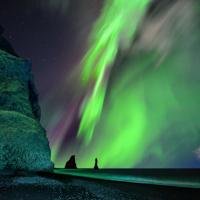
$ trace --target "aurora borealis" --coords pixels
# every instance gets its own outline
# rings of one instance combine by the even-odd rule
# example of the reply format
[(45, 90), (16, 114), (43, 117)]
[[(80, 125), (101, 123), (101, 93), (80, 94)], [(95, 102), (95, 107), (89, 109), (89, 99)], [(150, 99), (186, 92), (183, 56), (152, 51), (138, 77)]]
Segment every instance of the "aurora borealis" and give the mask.
[[(200, 167), (199, 154), (200, 143), (199, 110), (200, 92), (199, 68), (200, 58), (199, 35), (200, 29), (199, 25), (200, 13), (197, 1), (191, 0), (172, 1), (168, 4), (160, 3), (148, 0), (87, 0), (67, 1), (63, 0), (55, 1), (51, 0), (48, 4), (43, 1), (32, 1), (16, 6), (16, 10), (11, 10), (20, 19), (14, 18), (14, 14), (9, 18), (8, 14), (1, 12), (2, 25), (8, 30), (7, 35), (15, 46), (18, 53), (33, 60), (33, 69), (40, 96), (42, 111), (42, 122), (47, 130), (52, 152), (52, 158), (57, 167), (63, 167), (66, 161), (72, 154), (76, 155), (78, 167), (93, 167), (95, 158), (98, 158), (100, 167), (116, 168), (147, 167)], [(4, 10), (10, 5), (7, 0)]]
[[(149, 0), (137, 0), (133, 1), (115, 0), (108, 0), (103, 3), (105, 4), (101, 15), (95, 24), (91, 34), (91, 46), (85, 56), (82, 65), (83, 65), (82, 80), (87, 83), (94, 82), (94, 85), (90, 94), (86, 98), (83, 104), (82, 113), (79, 131), (79, 135), (84, 134), (84, 137), (87, 143), (91, 141), (94, 130), (102, 111), (107, 82), (106, 77), (107, 73), (109, 73), (109, 69), (112, 66), (118, 51), (120, 40), (123, 40), (124, 45), (127, 49), (137, 29), (139, 21), (140, 21), (148, 5)], [(132, 18), (132, 28), (129, 28), (129, 22)]]

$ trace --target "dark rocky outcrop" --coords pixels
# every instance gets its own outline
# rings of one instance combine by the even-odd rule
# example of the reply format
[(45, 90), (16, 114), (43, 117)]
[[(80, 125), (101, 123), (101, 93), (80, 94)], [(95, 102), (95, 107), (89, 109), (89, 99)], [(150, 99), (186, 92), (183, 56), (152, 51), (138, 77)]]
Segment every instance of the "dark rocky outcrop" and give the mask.
[(99, 159), (95, 158), (95, 162), (94, 169), (97, 170), (99, 169), (98, 164), (98, 160)]
[(76, 160), (75, 159), (75, 155), (72, 155), (68, 161), (66, 163), (65, 168), (68, 169), (77, 169)]
[(0, 24), (0, 49), (5, 51), (15, 56), (17, 56), (17, 55), (10, 43), (7, 41), (5, 37), (4, 38), (2, 34), (4, 33), (4, 29)]
[[(14, 51), (8, 41), (0, 35), (0, 139), (0, 170), (4, 169), (25, 170), (49, 170), (54, 166), (50, 160), (50, 150), (45, 131), (40, 124), (40, 108), (38, 104), (38, 99), (36, 90), (34, 86), (33, 77), (31, 71), (31, 62), (16, 56)], [(3, 30), (0, 26), (0, 34), (3, 34)]]

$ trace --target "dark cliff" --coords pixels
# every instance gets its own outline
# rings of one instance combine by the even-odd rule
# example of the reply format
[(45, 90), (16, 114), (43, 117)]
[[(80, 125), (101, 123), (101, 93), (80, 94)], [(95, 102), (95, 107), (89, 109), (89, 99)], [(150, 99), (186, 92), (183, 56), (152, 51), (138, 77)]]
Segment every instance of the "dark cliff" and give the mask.
[(15, 52), (9, 42), (2, 36), (3, 30), (0, 26), (0, 138), (1, 136), (0, 145), (0, 169), (9, 168), (7, 169), (26, 170), (50, 170), (53, 166), (50, 160), (50, 151), (48, 141), (44, 130), (39, 121), (40, 119), (40, 108), (38, 104), (38, 96), (35, 88), (31, 71), (31, 63), (28, 61), (19, 57)]

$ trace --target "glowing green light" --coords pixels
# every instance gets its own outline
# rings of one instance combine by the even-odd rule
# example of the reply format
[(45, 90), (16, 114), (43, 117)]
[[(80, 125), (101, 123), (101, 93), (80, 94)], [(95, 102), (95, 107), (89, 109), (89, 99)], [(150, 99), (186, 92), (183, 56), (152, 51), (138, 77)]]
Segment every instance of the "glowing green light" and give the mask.
[(114, 61), (121, 41), (123, 41), (125, 47), (128, 47), (128, 45), (133, 38), (137, 25), (138, 27), (139, 22), (144, 14), (150, 0), (107, 0), (103, 9), (101, 15), (97, 21), (92, 31), (90, 38), (90, 47), (84, 58), (82, 63), (83, 69), (82, 76), (82, 80), (85, 85), (89, 84), (90, 82), (94, 82), (94, 87), (90, 95), (86, 98), (84, 103), (82, 107), (82, 116), (79, 131), (79, 136), (83, 136), (87, 144), (91, 141), (95, 126), (101, 114), (106, 90), (107, 80), (105, 76)]

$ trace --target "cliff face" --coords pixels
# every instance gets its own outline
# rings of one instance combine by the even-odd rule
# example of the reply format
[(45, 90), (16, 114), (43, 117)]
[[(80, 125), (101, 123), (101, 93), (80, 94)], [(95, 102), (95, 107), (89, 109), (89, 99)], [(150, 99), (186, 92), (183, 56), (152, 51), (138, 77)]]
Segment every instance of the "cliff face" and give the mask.
[[(17, 56), (10, 44), (0, 35), (0, 139), (0, 169), (4, 169), (35, 170), (50, 170), (53, 166), (50, 160), (50, 150), (45, 131), (40, 124), (40, 108), (38, 104), (37, 92), (34, 86), (33, 77), (31, 71), (31, 63)], [(0, 34), (3, 32), (0, 27)]]
[(20, 58), (16, 57), (13, 56), (4, 51), (0, 50), (0, 90), (1, 94), (0, 99), (0, 110), (4, 110), (15, 111), (23, 114), (29, 117), (35, 118), (39, 120), (40, 118), (40, 109), (37, 102), (37, 94), (36, 94), (31, 73), (30, 64), (29, 62)]

